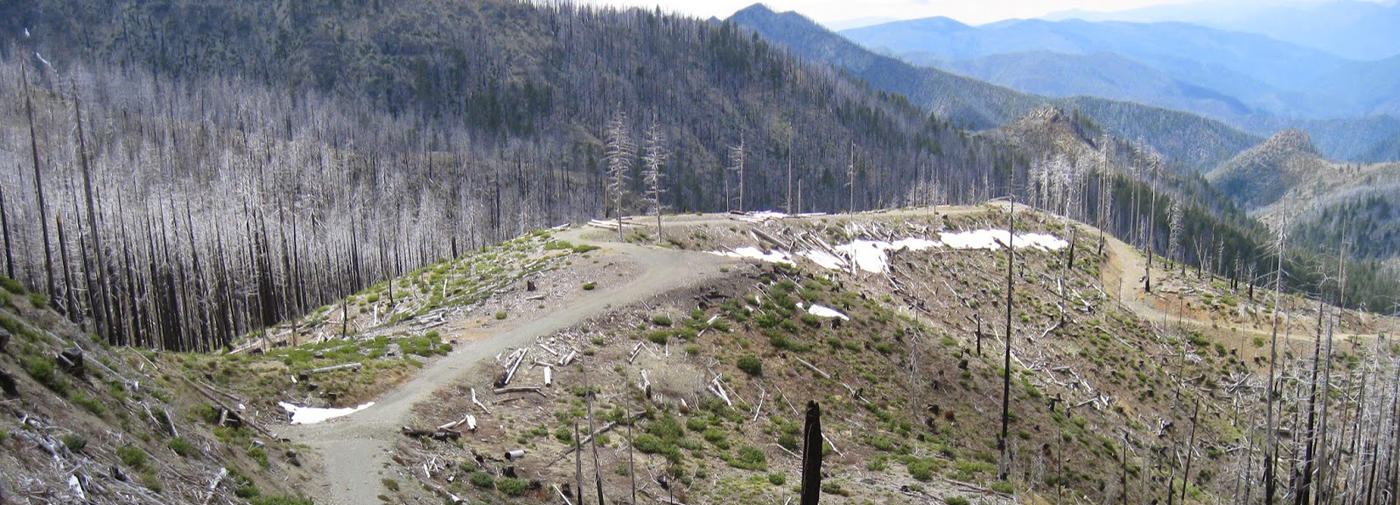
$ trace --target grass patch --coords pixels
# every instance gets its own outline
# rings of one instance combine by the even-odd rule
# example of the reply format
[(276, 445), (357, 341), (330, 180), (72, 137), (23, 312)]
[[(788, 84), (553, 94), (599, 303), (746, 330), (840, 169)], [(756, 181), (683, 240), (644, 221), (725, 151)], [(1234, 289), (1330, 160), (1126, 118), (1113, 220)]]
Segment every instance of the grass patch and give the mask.
[(747, 355), (740, 358), (737, 363), (737, 367), (742, 371), (752, 376), (760, 376), (763, 374), (762, 363), (755, 355)]
[(171, 450), (181, 457), (198, 456), (198, 450), (187, 440), (181, 437), (171, 438), (167, 445)]
[(118, 448), (116, 452), (123, 464), (130, 468), (139, 470), (145, 469), (148, 462), (148, 457), (146, 453), (139, 448), (132, 445), (125, 445)]

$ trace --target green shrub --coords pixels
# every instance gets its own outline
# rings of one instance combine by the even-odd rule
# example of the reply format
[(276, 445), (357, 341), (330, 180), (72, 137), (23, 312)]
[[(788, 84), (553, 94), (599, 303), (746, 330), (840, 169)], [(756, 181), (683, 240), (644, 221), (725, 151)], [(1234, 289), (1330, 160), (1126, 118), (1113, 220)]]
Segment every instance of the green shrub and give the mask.
[(737, 363), (739, 369), (752, 376), (761, 376), (763, 372), (762, 369), (762, 362), (755, 355), (747, 355), (740, 358)]
[(687, 344), (684, 349), (687, 355), (694, 356), (698, 355), (700, 350), (698, 346), (691, 344)]
[(35, 292), (37, 293), (30, 293), (28, 298), (31, 304), (35, 308), (42, 308), (46, 306), (48, 302), (47, 298), (43, 294)]
[(582, 285), (582, 289), (586, 291), (590, 291), (595, 289), (596, 285), (594, 282), (587, 282)]
[(495, 481), (492, 475), (485, 472), (477, 471), (470, 474), (469, 479), (470, 483), (475, 487), (484, 489), (493, 487), (495, 485)]
[(13, 279), (6, 277), (0, 277), (0, 285), (6, 290), (15, 294), (23, 294), (25, 290), (19, 282)]
[(80, 435), (74, 434), (65, 434), (59, 438), (66, 448), (73, 453), (81, 453), (85, 447), (87, 443), (86, 439)]
[(168, 443), (168, 447), (179, 456), (186, 457), (199, 454), (194, 445), (187, 440), (181, 437), (177, 437), (171, 439)]
[(759, 448), (752, 446), (744, 446), (739, 449), (737, 458), (731, 460), (730, 465), (738, 468), (757, 471), (767, 470), (766, 456)]
[(768, 479), (770, 483), (776, 486), (781, 486), (785, 484), (786, 480), (785, 475), (778, 473), (769, 474)]
[(496, 482), (496, 486), (499, 491), (508, 496), (518, 497), (523, 495), (527, 488), (528, 482), (522, 479), (505, 477), (500, 479)]
[(392, 492), (398, 492), (400, 488), (398, 482), (393, 479), (383, 478), (381, 482), (385, 489), (387, 489)]
[(75, 392), (72, 396), (71, 400), (94, 415), (101, 417), (105, 414), (105, 406), (97, 399)]
[(506, 319), (507, 315), (508, 314), (504, 311), (499, 311), (494, 314), (494, 318), (497, 320), (502, 320)]
[(949, 497), (944, 500), (946, 505), (969, 505), (969, 500), (963, 497), (959, 496), (955, 496), (953, 497)]
[(146, 467), (148, 460), (147, 454), (139, 448), (132, 445), (125, 445), (118, 448), (116, 453), (121, 461), (127, 466), (133, 469), (143, 469)]
[(1260, 348), (1264, 346), (1266, 342), (1262, 337), (1254, 337), (1252, 341), (1253, 347)]
[(0, 445), (2, 445), (8, 441), (9, 435), (9, 431), (0, 428)]
[(1014, 487), (1012, 483), (1008, 481), (997, 481), (992, 483), (990, 487), (994, 491), (1005, 494), (1012, 494), (1014, 491)]
[(657, 345), (665, 345), (669, 340), (670, 333), (666, 331), (653, 331), (655, 332), (650, 332), (646, 335), (647, 339)]
[(55, 392), (63, 396), (67, 396), (69, 389), (69, 383), (57, 373), (54, 362), (50, 359), (38, 356), (29, 356), (22, 359), (21, 364), (28, 374), (38, 382)]
[(673, 323), (671, 318), (663, 314), (658, 314), (651, 317), (651, 322), (657, 326), (670, 327)]

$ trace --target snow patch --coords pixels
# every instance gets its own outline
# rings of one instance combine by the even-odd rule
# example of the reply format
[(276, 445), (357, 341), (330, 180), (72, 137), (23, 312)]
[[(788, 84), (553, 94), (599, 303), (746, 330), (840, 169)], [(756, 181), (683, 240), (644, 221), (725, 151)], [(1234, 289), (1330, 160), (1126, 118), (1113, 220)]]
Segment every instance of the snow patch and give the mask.
[(744, 246), (728, 251), (710, 251), (711, 254), (734, 258), (745, 259), (754, 259), (766, 262), (783, 264), (794, 265), (791, 255), (785, 251), (775, 250), (765, 253), (756, 247), (750, 246)]
[(801, 256), (805, 257), (820, 266), (826, 269), (844, 269), (846, 266), (846, 260), (825, 251), (817, 250), (799, 252)]
[[(1001, 248), (1003, 244), (1011, 240), (1009, 231), (1001, 229), (981, 229), (961, 232), (946, 232), (940, 234), (940, 240), (951, 248), (964, 250), (971, 249), (993, 250)], [(1047, 251), (1055, 251), (1068, 246), (1068, 242), (1052, 235), (1039, 233), (1017, 233), (1014, 238), (1013, 246), (1017, 248), (1034, 248)]]
[(769, 210), (767, 211), (763, 211), (749, 212), (738, 217), (737, 220), (754, 223), (759, 223), (775, 219), (782, 219), (788, 217), (788, 214), (775, 211)]
[(297, 406), (286, 402), (279, 402), (278, 405), (291, 414), (290, 424), (316, 424), (327, 420), (352, 414), (372, 406), (374, 402), (367, 403), (351, 408), (321, 408)]
[(832, 308), (817, 304), (814, 304), (806, 309), (808, 313), (818, 317), (827, 318), (839, 318), (848, 321), (851, 319), (844, 314)]
[(888, 251), (906, 249), (917, 251), (937, 247), (939, 242), (921, 238), (906, 238), (893, 242), (877, 241), (858, 239), (850, 243), (834, 246), (835, 250), (846, 255), (852, 259), (857, 267), (868, 272), (876, 273), (885, 271), (888, 266)]

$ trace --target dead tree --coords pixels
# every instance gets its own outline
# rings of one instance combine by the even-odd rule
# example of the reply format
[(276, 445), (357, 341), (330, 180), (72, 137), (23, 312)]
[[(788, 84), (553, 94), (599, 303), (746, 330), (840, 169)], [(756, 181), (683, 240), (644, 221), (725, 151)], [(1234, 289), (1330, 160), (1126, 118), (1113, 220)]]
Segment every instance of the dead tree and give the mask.
[(997, 448), (1000, 454), (1000, 462), (998, 472), (998, 479), (1003, 481), (1007, 479), (1010, 463), (1008, 458), (1007, 443), (1009, 424), (1009, 407), (1010, 373), (1012, 341), (1012, 309), (1014, 290), (1014, 222), (1015, 198), (1013, 194), (1011, 201), (1008, 222), (1008, 241), (1005, 245), (1008, 255), (1007, 279), (1006, 318), (1005, 337), (1006, 335), (1003, 371), (1003, 385), (1001, 423), (1000, 433), (997, 440)]
[(823, 437), (821, 432), (820, 419), (821, 415), (819, 404), (814, 401), (809, 401), (806, 410), (802, 458), (801, 495), (800, 505), (818, 505), (821, 489), (821, 469), (823, 446)]
[(661, 194), (665, 192), (662, 186), (663, 178), (662, 167), (666, 162), (669, 155), (665, 146), (665, 137), (658, 124), (654, 120), (647, 130), (647, 135), (645, 153), (643, 157), (643, 178), (646, 185), (648, 194), (647, 201), (656, 217), (657, 233), (656, 242), (660, 245), (662, 238), (662, 211), (664, 206), (661, 201)]
[(1276, 391), (1276, 377), (1277, 347), (1279, 324), (1279, 311), (1282, 310), (1281, 297), (1282, 264), (1286, 242), (1284, 228), (1280, 228), (1276, 252), (1278, 256), (1275, 275), (1275, 294), (1270, 352), (1268, 384), (1266, 390), (1266, 443), (1264, 453), (1264, 469), (1265, 505), (1275, 505), (1277, 452), (1274, 413), (1274, 399)]
[(45, 261), (46, 293), (51, 296), (55, 293), (55, 286), (52, 257), (50, 246), (48, 226), (47, 209), (44, 198), (40, 161), (37, 146), (37, 137), (35, 132), (32, 102), (27, 75), (27, 55), (21, 58), (21, 80), (23, 85), (25, 97), (25, 108), (31, 145), (32, 163), (43, 249)]
[(609, 123), (607, 129), (606, 159), (608, 174), (608, 193), (612, 198), (618, 224), (618, 234), (619, 240), (623, 240), (623, 217), (622, 213), (623, 197), (627, 187), (627, 182), (635, 150), (628, 131), (626, 112), (619, 111)]

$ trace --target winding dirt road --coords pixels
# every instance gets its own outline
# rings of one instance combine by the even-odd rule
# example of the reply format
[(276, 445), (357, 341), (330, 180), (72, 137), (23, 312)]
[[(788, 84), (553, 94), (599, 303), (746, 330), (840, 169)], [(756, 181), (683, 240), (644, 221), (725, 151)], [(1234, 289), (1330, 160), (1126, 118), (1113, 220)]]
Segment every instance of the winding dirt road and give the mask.
[(385, 494), (380, 474), (389, 465), (389, 452), (402, 426), (410, 424), (413, 406), (430, 398), (435, 391), (459, 382), (475, 367), (507, 349), (532, 344), (537, 338), (574, 325), (613, 308), (630, 304), (719, 275), (721, 266), (732, 261), (718, 256), (703, 253), (671, 250), (611, 242), (593, 242), (584, 237), (588, 229), (574, 228), (558, 236), (575, 243), (588, 243), (603, 247), (600, 256), (625, 259), (637, 268), (625, 283), (597, 290), (587, 296), (574, 298), (541, 318), (517, 321), (480, 340), (459, 346), (446, 356), (428, 365), (414, 376), (377, 400), (373, 406), (351, 415), (319, 424), (291, 426), (285, 429), (293, 441), (305, 444), (318, 454), (324, 466), (317, 502), (332, 505), (378, 505), (380, 494)]

